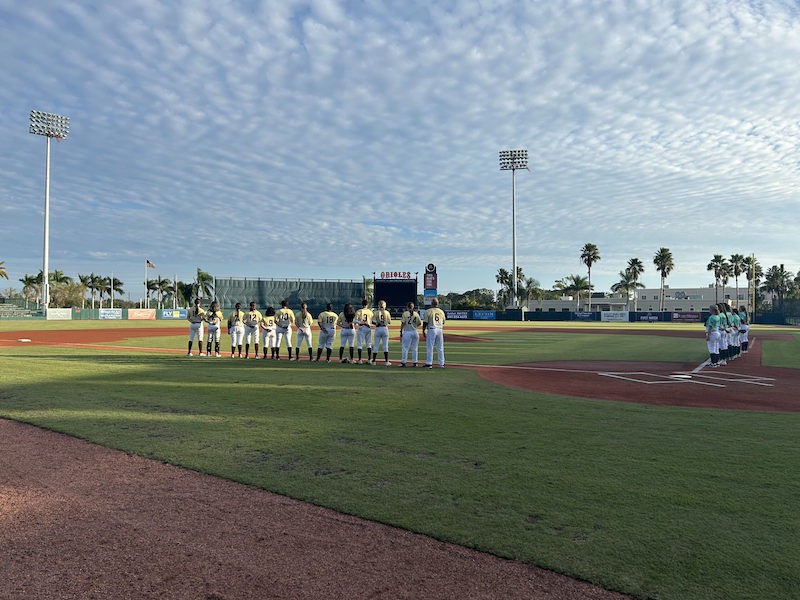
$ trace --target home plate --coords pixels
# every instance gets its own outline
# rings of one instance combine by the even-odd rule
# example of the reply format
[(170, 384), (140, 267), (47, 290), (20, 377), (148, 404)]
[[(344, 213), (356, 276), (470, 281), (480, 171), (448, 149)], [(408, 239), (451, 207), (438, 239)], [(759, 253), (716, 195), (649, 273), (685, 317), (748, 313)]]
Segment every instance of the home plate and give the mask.
[(32, 340), (28, 338), (21, 338), (17, 340), (18, 342), (27, 343), (31, 342)]
[(691, 379), (692, 377), (691, 375), (685, 374), (673, 374), (669, 376), (670, 378), (679, 379)]

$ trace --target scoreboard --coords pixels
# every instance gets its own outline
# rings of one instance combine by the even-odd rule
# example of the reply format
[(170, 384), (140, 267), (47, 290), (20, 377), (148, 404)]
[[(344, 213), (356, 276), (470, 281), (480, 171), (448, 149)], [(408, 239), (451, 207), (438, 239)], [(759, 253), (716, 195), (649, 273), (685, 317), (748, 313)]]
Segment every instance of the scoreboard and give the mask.
[(379, 300), (385, 300), (389, 311), (393, 315), (399, 315), (406, 309), (406, 305), (410, 302), (417, 304), (417, 290), (418, 282), (416, 278), (413, 279), (374, 279), (374, 289), (375, 307)]

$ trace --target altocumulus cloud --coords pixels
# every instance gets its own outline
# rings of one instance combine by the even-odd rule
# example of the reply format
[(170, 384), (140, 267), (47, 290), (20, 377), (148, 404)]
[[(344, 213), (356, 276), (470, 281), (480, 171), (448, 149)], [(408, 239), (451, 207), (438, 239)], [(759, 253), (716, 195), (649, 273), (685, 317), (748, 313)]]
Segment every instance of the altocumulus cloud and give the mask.
[[(145, 255), (167, 274), (189, 280), (198, 265), (220, 276), (355, 277), (385, 269), (418, 271), (431, 260), (439, 265), (443, 291), (494, 286), (494, 272), (511, 263), (511, 180), (496, 162), (499, 149), (528, 148), (532, 172), (517, 172), (518, 263), (545, 286), (565, 275), (584, 271), (577, 258), (583, 243), (597, 243), (604, 258), (593, 269), (593, 282), (606, 290), (631, 256), (644, 260), (646, 284), (658, 285), (650, 260), (659, 246), (670, 246), (676, 259), (674, 285), (703, 284), (708, 278), (705, 266), (713, 254), (755, 253), (765, 267), (781, 261), (796, 271), (800, 183), (798, 173), (800, 16), (795, 2), (558, 3), (468, 2), (209, 2), (167, 3), (143, 0), (123, 3), (68, 2), (0, 3), (0, 230), (2, 253), (12, 281), (41, 269), (43, 142), (27, 133), (27, 113), (34, 108), (71, 116), (70, 139), (52, 148), (51, 266), (71, 274), (113, 271), (136, 292)], [(708, 227), (709, 220), (725, 218), (725, 227)]]

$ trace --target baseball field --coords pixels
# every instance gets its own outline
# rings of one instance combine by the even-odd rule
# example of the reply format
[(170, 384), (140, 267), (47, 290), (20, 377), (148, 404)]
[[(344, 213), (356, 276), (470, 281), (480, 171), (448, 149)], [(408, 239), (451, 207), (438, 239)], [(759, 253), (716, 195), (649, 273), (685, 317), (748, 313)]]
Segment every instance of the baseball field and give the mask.
[(706, 356), (702, 325), (449, 322), (446, 333), (447, 369), (398, 369), (400, 342), (392, 331), (391, 367), (227, 358), (227, 335), (222, 340), (223, 358), (186, 357), (187, 325), (167, 322), (0, 322), (0, 598), (116, 597), (224, 598), (644, 598), (656, 600), (797, 598), (800, 591), (800, 329), (754, 325), (750, 352), (721, 369), (700, 368)]

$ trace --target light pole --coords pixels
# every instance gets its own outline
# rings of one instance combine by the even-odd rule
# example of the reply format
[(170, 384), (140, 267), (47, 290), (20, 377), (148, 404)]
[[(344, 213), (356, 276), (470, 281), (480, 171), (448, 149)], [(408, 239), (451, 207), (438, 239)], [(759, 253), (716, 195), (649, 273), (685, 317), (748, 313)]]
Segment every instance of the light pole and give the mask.
[(512, 289), (512, 305), (515, 309), (518, 305), (517, 291), (518, 285), (517, 276), (516, 235), (516, 211), (515, 188), (515, 170), (522, 169), (528, 170), (528, 154), (527, 150), (521, 149), (516, 150), (504, 150), (499, 152), (499, 158), (500, 170), (512, 170)]
[(30, 114), (30, 123), (29, 130), (31, 134), (46, 136), (45, 196), (44, 220), (43, 264), (42, 275), (42, 305), (45, 316), (46, 316), (50, 298), (49, 289), (49, 196), (50, 174), (50, 153), (51, 137), (60, 140), (66, 139), (69, 131), (69, 117), (33, 110)]

